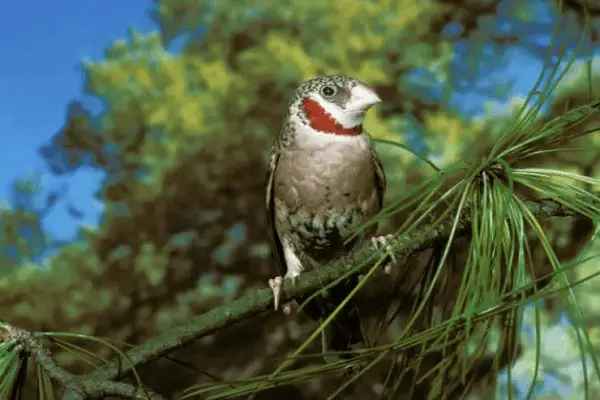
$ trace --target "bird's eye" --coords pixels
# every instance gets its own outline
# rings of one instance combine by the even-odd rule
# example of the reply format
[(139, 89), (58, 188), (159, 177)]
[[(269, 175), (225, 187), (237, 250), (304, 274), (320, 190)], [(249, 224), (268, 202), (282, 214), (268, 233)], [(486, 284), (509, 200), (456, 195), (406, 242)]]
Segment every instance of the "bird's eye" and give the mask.
[(334, 96), (337, 92), (337, 90), (335, 86), (324, 86), (321, 91), (324, 96), (326, 97), (330, 97)]

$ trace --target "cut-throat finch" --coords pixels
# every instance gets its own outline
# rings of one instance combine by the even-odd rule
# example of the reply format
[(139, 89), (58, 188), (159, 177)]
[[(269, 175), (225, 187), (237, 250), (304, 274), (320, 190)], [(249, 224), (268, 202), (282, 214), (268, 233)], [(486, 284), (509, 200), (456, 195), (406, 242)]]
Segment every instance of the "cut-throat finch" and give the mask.
[[(383, 166), (372, 146), (370, 135), (363, 128), (363, 120), (366, 112), (381, 100), (372, 88), (360, 81), (346, 76), (321, 76), (302, 83), (296, 90), (290, 103), (282, 129), (272, 149), (266, 193), (266, 204), (274, 242), (275, 253), (282, 274), (268, 281), (274, 294), (274, 309), (278, 308), (283, 279), (295, 280), (302, 272), (331, 262), (369, 241), (375, 246), (385, 245), (385, 237), (372, 238), (377, 228), (374, 224), (350, 241), (345, 243), (362, 225), (378, 213), (382, 206), (386, 182)], [(345, 351), (364, 341), (357, 310), (352, 300), (336, 316), (327, 330), (324, 344), (330, 351)], [(357, 277), (353, 277), (328, 290), (327, 295), (319, 295), (305, 305), (304, 310), (314, 320), (326, 319), (346, 297), (357, 283)]]

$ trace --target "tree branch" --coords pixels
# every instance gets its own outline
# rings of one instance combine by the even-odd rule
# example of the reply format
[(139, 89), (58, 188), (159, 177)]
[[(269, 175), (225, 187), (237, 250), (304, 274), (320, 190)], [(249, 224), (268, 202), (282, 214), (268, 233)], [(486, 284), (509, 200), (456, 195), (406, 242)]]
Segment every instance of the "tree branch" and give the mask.
[(136, 387), (129, 384), (99, 379), (87, 379), (70, 373), (58, 365), (52, 358), (49, 350), (44, 347), (43, 343), (44, 337), (39, 334), (31, 332), (9, 325), (4, 330), (2, 337), (3, 341), (8, 341), (13, 340), (25, 350), (39, 365), (48, 375), (52, 379), (63, 385), (67, 390), (77, 394), (80, 398), (89, 399), (102, 398), (108, 396), (117, 396), (121, 398), (141, 400), (145, 399), (158, 400), (162, 400), (163, 397), (150, 391), (152, 390)]
[[(273, 309), (273, 298), (270, 289), (260, 289), (248, 293), (242, 297), (228, 304), (220, 306), (192, 319), (185, 325), (174, 327), (129, 350), (126, 354), (126, 359), (120, 358), (112, 361), (81, 378), (82, 383), (118, 379), (128, 372), (135, 366), (147, 363), (160, 357), (197, 339), (214, 333), (236, 323)], [(282, 303), (310, 294), (342, 276), (352, 267), (373, 258), (379, 253), (369, 248), (365, 248), (317, 270), (308, 271), (302, 274), (294, 285), (286, 281), (283, 288), (281, 298)], [(400, 264), (414, 254), (432, 247), (439, 241), (448, 237), (452, 228), (452, 220), (437, 226), (430, 234), (406, 236), (395, 240), (392, 245), (402, 249), (393, 253)], [(532, 214), (540, 218), (579, 216), (577, 213), (552, 200), (542, 199), (543, 200), (525, 202)], [(463, 236), (470, 233), (470, 221), (466, 217), (459, 225), (455, 237)], [(63, 397), (68, 400), (85, 399), (79, 393), (72, 391)], [(368, 262), (363, 268), (370, 268)]]

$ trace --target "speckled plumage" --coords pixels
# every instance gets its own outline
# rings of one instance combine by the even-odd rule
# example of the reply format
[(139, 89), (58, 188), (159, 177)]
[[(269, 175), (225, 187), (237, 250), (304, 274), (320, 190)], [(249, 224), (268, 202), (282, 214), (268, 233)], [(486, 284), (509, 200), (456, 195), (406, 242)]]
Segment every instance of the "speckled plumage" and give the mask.
[[(371, 138), (362, 128), (362, 120), (367, 109), (380, 101), (371, 88), (361, 82), (346, 76), (312, 78), (298, 87), (290, 104), (289, 111), (280, 135), (272, 149), (266, 197), (268, 214), (272, 227), (277, 259), (286, 278), (293, 278), (303, 271), (330, 262), (352, 250), (375, 232), (375, 225), (351, 243), (344, 245), (344, 240), (381, 209), (386, 182), (382, 166), (371, 145)], [(331, 290), (327, 298), (318, 297), (304, 308), (313, 319), (325, 318), (344, 298), (357, 282), (346, 282)], [(342, 350), (361, 340), (346, 325), (360, 323), (352, 308), (345, 308), (335, 323), (339, 328), (333, 332), (331, 348)], [(325, 96), (325, 87), (334, 88), (335, 96)]]

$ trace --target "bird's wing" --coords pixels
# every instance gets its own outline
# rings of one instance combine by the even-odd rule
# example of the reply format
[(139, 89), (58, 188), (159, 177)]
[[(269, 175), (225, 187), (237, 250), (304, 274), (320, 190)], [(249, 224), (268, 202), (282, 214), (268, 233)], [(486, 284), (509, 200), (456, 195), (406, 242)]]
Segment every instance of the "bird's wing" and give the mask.
[(266, 206), (268, 221), (271, 229), (270, 230), (274, 251), (275, 249), (275, 256), (277, 263), (284, 274), (288, 270), (285, 262), (282, 244), (278, 234), (275, 228), (275, 218), (274, 195), (274, 182), (275, 172), (279, 158), (279, 153), (276, 143), (273, 147), (271, 151), (269, 166), (267, 176), (268, 174), (266, 189)]
[(371, 149), (371, 154), (375, 170), (375, 176), (378, 194), (379, 204), (379, 208), (382, 208), (383, 204), (384, 195), (387, 185), (386, 178), (383, 166), (381, 161), (374, 149)]

